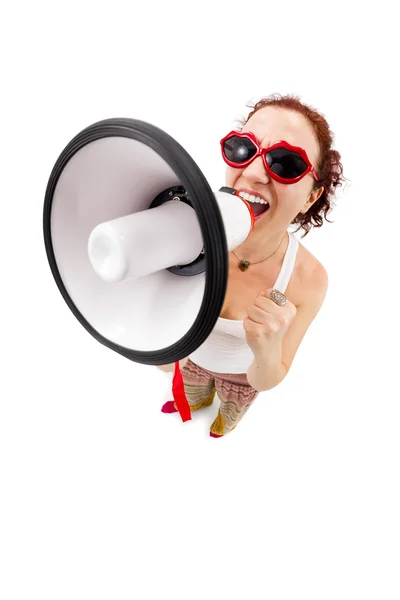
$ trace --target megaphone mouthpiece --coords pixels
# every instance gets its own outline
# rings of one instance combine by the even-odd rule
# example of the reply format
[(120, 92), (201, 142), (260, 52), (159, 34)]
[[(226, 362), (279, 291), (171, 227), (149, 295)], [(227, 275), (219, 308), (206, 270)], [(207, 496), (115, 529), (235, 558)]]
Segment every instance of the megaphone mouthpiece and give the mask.
[[(88, 242), (88, 251), (89, 259), (97, 275), (107, 282), (114, 282), (141, 277), (175, 265), (179, 266), (188, 264), (194, 261), (202, 251), (204, 244), (199, 223), (193, 208), (176, 196), (160, 206), (128, 215), (97, 225), (90, 234)], [(227, 235), (228, 250), (234, 249), (246, 239), (252, 226), (252, 221), (247, 202), (237, 196), (237, 201), (232, 200), (233, 194), (219, 191), (215, 194), (217, 203), (221, 213)]]
[(200, 228), (194, 209), (184, 203), (171, 200), (161, 206), (118, 218), (95, 227), (89, 237), (88, 246), (89, 259), (95, 271), (104, 281), (115, 282), (125, 279), (133, 279), (151, 274), (174, 265), (187, 264), (195, 260), (199, 255), (203, 247), (203, 242)]

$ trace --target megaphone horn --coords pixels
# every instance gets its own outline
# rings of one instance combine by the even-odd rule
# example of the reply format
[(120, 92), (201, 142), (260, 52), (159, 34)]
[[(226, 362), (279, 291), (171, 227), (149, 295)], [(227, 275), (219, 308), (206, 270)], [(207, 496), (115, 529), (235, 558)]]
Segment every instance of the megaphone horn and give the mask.
[(169, 364), (190, 355), (206, 340), (218, 319), (226, 293), (228, 273), (228, 252), (246, 240), (254, 225), (254, 215), (250, 206), (234, 189), (224, 187), (214, 193), (197, 165), (185, 150), (168, 134), (151, 124), (134, 119), (107, 119), (89, 126), (72, 139), (60, 155), (53, 168), (46, 189), (43, 218), (45, 248), (52, 273), (61, 294), (74, 315), (90, 334), (101, 343), (135, 362), (151, 365)]

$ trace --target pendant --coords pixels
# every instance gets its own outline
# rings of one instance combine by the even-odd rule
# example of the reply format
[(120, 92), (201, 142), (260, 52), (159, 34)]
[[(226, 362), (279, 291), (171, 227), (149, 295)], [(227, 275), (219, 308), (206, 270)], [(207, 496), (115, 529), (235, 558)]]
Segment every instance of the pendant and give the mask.
[(242, 261), (240, 265), (239, 266), (239, 267), (242, 272), (246, 270), (249, 266), (249, 262), (247, 261)]

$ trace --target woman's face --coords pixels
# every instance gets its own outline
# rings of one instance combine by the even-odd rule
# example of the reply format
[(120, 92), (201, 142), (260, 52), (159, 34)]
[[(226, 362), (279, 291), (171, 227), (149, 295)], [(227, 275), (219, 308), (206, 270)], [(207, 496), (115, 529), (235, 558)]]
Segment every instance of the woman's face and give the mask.
[[(314, 179), (311, 172), (295, 184), (281, 184), (269, 176), (264, 166), (262, 157), (259, 156), (245, 168), (235, 168), (228, 166), (226, 172), (226, 186), (241, 190), (260, 196), (269, 202), (270, 208), (257, 219), (254, 229), (265, 230), (272, 232), (287, 228), (293, 220), (300, 212), (305, 213), (323, 192), (322, 188), (312, 193)], [(263, 149), (280, 140), (284, 140), (294, 146), (299, 146), (305, 150), (312, 165), (316, 168), (319, 151), (318, 141), (315, 137), (311, 126), (301, 114), (284, 108), (273, 106), (268, 106), (257, 111), (249, 120), (243, 128), (242, 132), (252, 132)]]

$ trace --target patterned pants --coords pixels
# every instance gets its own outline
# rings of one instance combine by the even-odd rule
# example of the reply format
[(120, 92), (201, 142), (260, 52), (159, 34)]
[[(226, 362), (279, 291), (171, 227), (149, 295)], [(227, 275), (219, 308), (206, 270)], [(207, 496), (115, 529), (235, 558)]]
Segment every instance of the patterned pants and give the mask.
[(225, 374), (212, 372), (200, 367), (188, 359), (187, 363), (181, 370), (185, 392), (191, 412), (212, 404), (216, 392), (220, 400), (220, 407), (216, 418), (210, 428), (210, 432), (217, 435), (223, 435), (233, 430), (245, 414), (259, 393), (247, 382), (247, 374)]

